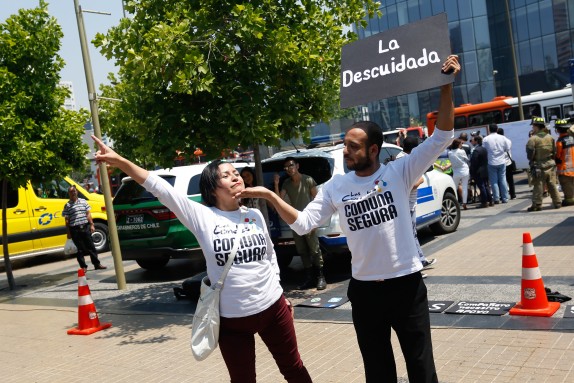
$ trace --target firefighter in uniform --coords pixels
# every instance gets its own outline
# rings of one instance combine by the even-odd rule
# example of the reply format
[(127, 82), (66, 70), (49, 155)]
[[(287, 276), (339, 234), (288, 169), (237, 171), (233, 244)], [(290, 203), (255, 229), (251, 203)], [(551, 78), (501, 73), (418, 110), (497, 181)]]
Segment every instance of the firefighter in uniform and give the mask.
[(569, 206), (574, 205), (574, 136), (569, 133), (572, 124), (565, 120), (557, 120), (555, 123), (555, 128), (559, 137), (556, 143), (556, 155), (555, 160), (557, 167), (558, 179), (564, 195), (562, 206)]
[(526, 149), (527, 157), (530, 162), (530, 170), (532, 177), (533, 189), (532, 202), (532, 206), (527, 209), (529, 212), (534, 211), (540, 211), (542, 207), (544, 185), (547, 185), (548, 190), (553, 202), (553, 207), (557, 209), (561, 207), (561, 198), (558, 191), (557, 184), (555, 156), (556, 154), (556, 148), (554, 140), (551, 135), (547, 131), (544, 118), (538, 117), (533, 117), (531, 124), (533, 128), (534, 134), (528, 141), (526, 145)]

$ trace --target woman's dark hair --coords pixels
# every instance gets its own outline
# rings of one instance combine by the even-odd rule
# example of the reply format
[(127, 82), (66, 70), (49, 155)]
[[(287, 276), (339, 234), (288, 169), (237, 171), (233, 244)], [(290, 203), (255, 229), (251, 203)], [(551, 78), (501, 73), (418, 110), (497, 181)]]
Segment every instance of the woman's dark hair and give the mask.
[(451, 150), (455, 150), (459, 148), (463, 142), (463, 141), (457, 138), (455, 139), (454, 139), (450, 147), (448, 148)]
[(254, 170), (250, 167), (245, 167), (240, 171), (240, 175), (241, 175), (243, 179), (243, 173), (245, 172), (249, 172), (251, 175), (253, 179), (253, 186), (257, 186), (256, 176)]
[(204, 203), (208, 206), (215, 206), (216, 202), (216, 198), (214, 194), (215, 189), (218, 187), (218, 183), (221, 176), (221, 174), (219, 170), (219, 166), (226, 162), (219, 160), (215, 160), (207, 165), (201, 173), (199, 185), (202, 198)]

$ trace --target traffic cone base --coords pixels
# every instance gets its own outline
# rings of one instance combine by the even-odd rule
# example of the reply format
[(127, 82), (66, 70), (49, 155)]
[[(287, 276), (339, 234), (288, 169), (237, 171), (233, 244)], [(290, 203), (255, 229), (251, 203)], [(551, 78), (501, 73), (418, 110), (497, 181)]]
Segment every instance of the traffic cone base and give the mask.
[(551, 316), (558, 310), (560, 306), (560, 302), (548, 302), (548, 306), (545, 308), (534, 309), (524, 308), (522, 304), (519, 301), (514, 307), (510, 309), (510, 315), (532, 316), (547, 317)]
[(74, 328), (67, 331), (68, 336), (69, 335), (89, 335), (101, 330), (111, 327), (113, 325), (110, 323), (104, 323), (99, 326), (81, 330), (82, 329), (76, 328)]
[(66, 331), (68, 335), (89, 335), (101, 330), (111, 327), (112, 323), (106, 323), (100, 324), (95, 305), (92, 299), (85, 275), (84, 269), (80, 268), (78, 271), (78, 327)]
[(560, 302), (548, 302), (544, 285), (531, 238), (530, 233), (523, 233), (523, 240), (522, 276), (521, 289), (521, 301), (516, 304), (508, 313), (512, 315), (551, 317), (560, 307)]

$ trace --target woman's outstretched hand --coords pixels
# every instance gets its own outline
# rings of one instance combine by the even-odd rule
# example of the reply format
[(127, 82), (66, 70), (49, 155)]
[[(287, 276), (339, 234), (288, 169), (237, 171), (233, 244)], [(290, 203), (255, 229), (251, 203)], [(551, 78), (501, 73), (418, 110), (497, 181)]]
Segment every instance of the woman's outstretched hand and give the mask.
[(256, 187), (252, 187), (246, 188), (235, 195), (235, 198), (258, 198), (269, 199), (270, 196), (274, 194), (273, 192), (262, 186), (254, 186)]
[(95, 155), (96, 164), (106, 163), (121, 170), (141, 185), (146, 180), (149, 174), (148, 171), (138, 166), (119, 155), (105, 144), (99, 139), (92, 134), (92, 139), (96, 142), (98, 149)]
[(96, 163), (98, 164), (102, 163), (106, 163), (112, 166), (117, 166), (122, 158), (118, 154), (106, 145), (99, 139), (95, 135), (91, 135), (92, 138), (98, 146), (98, 150), (95, 154)]

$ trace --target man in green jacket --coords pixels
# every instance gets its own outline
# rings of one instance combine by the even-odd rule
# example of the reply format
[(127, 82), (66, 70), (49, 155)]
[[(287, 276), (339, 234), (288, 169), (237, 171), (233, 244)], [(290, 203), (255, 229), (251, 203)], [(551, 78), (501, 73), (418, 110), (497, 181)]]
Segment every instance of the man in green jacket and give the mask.
[(561, 207), (561, 199), (557, 187), (556, 164), (554, 159), (556, 151), (555, 141), (547, 131), (544, 118), (538, 117), (533, 117), (531, 123), (534, 134), (528, 141), (526, 147), (527, 157), (530, 162), (533, 189), (532, 202), (532, 206), (527, 209), (527, 211), (540, 211), (542, 207), (544, 185), (546, 185), (553, 202), (553, 207), (557, 209)]

